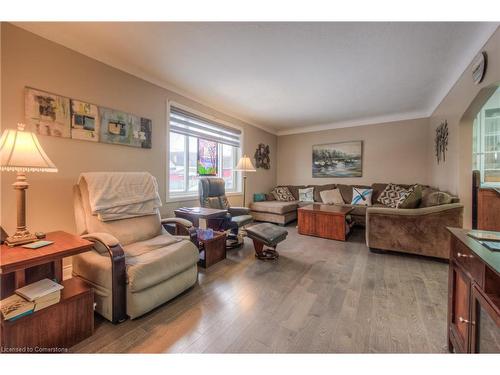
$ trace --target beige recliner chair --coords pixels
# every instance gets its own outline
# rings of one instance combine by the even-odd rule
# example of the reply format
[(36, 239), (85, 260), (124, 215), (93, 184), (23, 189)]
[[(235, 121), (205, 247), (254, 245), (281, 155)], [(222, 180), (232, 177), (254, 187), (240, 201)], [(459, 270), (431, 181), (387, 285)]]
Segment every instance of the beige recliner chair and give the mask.
[[(196, 230), (189, 221), (177, 218), (161, 219), (159, 214), (109, 221), (101, 221), (91, 212), (87, 184), (83, 178), (74, 188), (74, 205), (77, 229), (81, 236), (94, 242), (94, 251), (80, 254), (73, 257), (73, 276), (79, 277), (90, 283), (94, 288), (95, 293), (96, 311), (105, 318), (115, 323), (126, 319), (127, 315), (132, 319), (136, 318), (171, 299), (192, 286), (197, 282), (197, 265), (199, 254), (196, 244)], [(164, 223), (175, 223), (180, 231), (185, 231), (189, 236), (174, 236), (166, 232), (162, 225)]]

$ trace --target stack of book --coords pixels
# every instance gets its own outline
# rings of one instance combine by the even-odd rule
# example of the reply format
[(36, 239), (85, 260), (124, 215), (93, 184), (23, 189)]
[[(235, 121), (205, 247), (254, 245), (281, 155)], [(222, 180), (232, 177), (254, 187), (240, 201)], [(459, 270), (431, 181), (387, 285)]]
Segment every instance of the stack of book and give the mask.
[(49, 279), (44, 279), (15, 290), (16, 294), (0, 301), (0, 308), (2, 316), (6, 320), (13, 320), (29, 314), (35, 312), (59, 302), (61, 297), (61, 292), (63, 286)]

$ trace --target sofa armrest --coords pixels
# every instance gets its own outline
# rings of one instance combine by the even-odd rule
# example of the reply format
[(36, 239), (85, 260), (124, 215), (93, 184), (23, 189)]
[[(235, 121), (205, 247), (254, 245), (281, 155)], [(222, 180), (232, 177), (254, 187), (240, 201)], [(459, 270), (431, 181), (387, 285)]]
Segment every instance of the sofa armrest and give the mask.
[(398, 209), (379, 207), (369, 207), (366, 212), (366, 243), (369, 248), (403, 252), (436, 257), (445, 259), (449, 257), (449, 233), (445, 227), (463, 227), (463, 205), (458, 203), (412, 209)]
[(81, 236), (81, 237), (89, 240), (94, 243), (94, 249), (103, 256), (107, 252), (111, 260), (112, 282), (112, 322), (117, 323), (126, 319), (126, 273), (125, 254), (122, 247), (117, 239), (112, 235), (108, 233), (99, 233), (95, 232)]
[(463, 205), (459, 203), (452, 203), (450, 204), (446, 204), (435, 206), (410, 209), (395, 208), (383, 207), (368, 207), (366, 212), (367, 216), (376, 214), (404, 216), (420, 216), (439, 213), (446, 211), (455, 209), (459, 208), (463, 208)]
[(234, 218), (234, 216), (249, 215), (250, 211), (250, 209), (246, 207), (229, 207), (228, 211)]

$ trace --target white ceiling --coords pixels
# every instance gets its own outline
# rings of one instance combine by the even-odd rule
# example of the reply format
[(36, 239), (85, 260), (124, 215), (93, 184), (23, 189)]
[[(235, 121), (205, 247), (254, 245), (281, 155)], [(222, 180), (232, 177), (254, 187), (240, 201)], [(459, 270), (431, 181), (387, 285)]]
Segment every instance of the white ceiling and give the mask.
[(192, 98), (223, 112), (281, 134), (429, 116), (497, 27), (499, 23), (459, 23), (449, 22), (427, 23), (306, 23), (302, 22), (270, 23), (109, 23), (49, 23), (14, 23), (19, 26), (84, 54)]

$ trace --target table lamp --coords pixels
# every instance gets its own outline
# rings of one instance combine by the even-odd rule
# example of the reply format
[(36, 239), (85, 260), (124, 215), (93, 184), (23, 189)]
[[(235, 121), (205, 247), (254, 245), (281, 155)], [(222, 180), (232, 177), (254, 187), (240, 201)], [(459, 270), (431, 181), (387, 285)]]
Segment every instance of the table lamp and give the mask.
[(36, 236), (30, 233), (26, 226), (26, 190), (29, 186), (25, 173), (28, 172), (57, 172), (57, 168), (54, 164), (48, 157), (42, 148), (35, 134), (24, 130), (25, 124), (18, 124), (18, 129), (5, 129), (0, 139), (0, 171), (13, 171), (17, 172), (16, 182), (12, 185), (16, 191), (17, 207), (17, 226), (16, 231), (13, 235), (6, 238), (5, 243), (9, 246), (14, 246), (29, 243), (37, 240)]
[[(256, 172), (256, 170), (249, 157), (245, 155), (243, 155), (240, 159), (235, 169), (235, 171), (246, 172)], [(245, 207), (246, 187), (246, 180), (247, 176), (243, 174), (243, 207)]]

